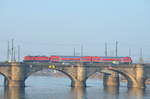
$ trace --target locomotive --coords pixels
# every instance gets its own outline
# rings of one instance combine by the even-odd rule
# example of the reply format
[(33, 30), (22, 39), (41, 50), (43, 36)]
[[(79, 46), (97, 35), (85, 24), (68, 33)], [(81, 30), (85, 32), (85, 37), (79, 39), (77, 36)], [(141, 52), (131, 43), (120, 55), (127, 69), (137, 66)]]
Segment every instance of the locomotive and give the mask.
[(110, 56), (112, 57), (108, 56), (24, 56), (23, 58), (23, 62), (44, 62), (59, 63), (72, 63), (76, 62), (89, 63), (103, 63), (118, 64), (131, 64), (132, 62), (132, 61), (131, 57), (114, 57)]

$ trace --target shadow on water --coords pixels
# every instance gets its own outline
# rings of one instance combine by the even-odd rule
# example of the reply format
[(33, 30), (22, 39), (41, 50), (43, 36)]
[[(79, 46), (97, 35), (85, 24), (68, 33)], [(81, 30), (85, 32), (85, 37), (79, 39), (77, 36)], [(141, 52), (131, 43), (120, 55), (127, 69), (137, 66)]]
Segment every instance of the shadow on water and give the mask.
[(25, 88), (15, 87), (5, 87), (4, 90), (4, 98), (2, 99), (25, 99)]

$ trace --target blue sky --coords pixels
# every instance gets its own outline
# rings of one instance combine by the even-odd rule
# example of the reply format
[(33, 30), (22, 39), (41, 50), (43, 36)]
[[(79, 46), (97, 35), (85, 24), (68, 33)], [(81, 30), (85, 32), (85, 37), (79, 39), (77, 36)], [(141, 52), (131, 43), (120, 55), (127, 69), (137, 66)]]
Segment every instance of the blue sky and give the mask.
[(0, 60), (4, 60), (6, 56), (7, 40), (14, 38), (15, 40), (15, 44), (21, 46), (21, 55), (48, 55), (52, 54), (67, 55), (73, 55), (73, 48), (76, 48), (76, 53), (80, 55), (80, 48), (82, 44), (84, 47), (84, 55), (104, 55), (104, 42), (108, 42), (108, 55), (114, 55), (114, 48), (116, 39), (119, 43), (119, 50), (118, 54), (121, 56), (128, 56), (128, 49), (131, 48), (132, 52), (132, 57), (139, 57), (139, 49), (143, 47), (143, 56), (150, 57), (150, 38), (150, 0), (0, 0), (0, 54)]

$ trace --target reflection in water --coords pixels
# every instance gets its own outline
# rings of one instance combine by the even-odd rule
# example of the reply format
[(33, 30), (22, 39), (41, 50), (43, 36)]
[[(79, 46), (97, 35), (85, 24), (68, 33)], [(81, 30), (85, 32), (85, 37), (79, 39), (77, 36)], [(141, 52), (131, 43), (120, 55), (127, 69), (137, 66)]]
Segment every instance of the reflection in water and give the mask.
[(79, 87), (77, 88), (71, 88), (71, 96), (72, 98), (70, 99), (88, 99), (87, 96), (86, 92), (86, 88)]
[[(112, 87), (112, 86), (109, 86), (107, 87), (106, 86), (104, 87), (104, 92), (108, 94), (104, 97), (105, 99), (113, 99), (114, 98), (114, 99), (119, 99), (118, 95), (119, 96), (119, 87)], [(112, 98), (112, 97), (114, 97)]]
[(109, 99), (143, 99), (145, 89), (133, 88), (128, 88), (124, 93), (123, 89), (120, 89), (119, 91), (119, 87), (104, 87), (104, 92), (106, 95), (102, 98)]
[[(67, 95), (66, 99), (89, 99), (87, 98), (92, 99), (90, 98), (95, 99), (143, 99), (144, 92), (145, 90), (134, 88), (130, 88), (125, 91), (125, 92), (121, 90), (120, 92), (118, 87), (104, 87), (103, 93), (99, 93), (99, 94), (94, 91), (93, 93), (88, 93), (86, 89), (88, 88), (82, 88), (78, 87), (80, 88), (70, 88), (70, 91), (67, 93), (70, 95)], [(8, 87), (10, 88), (5, 88), (4, 91), (4, 95), (2, 99), (27, 99), (27, 96), (25, 94), (25, 90), (24, 88), (12, 87)], [(94, 94), (94, 92), (97, 93), (94, 96), (90, 97), (89, 98), (90, 94)], [(54, 95), (53, 99), (58, 99), (57, 95)], [(36, 99), (35, 97), (28, 97), (28, 99)], [(29, 94), (32, 96), (35, 93), (33, 92)], [(51, 99), (48, 94), (43, 94), (49, 97), (49, 99)], [(39, 94), (36, 94), (36, 96), (41, 97)], [(42, 99), (43, 98), (39, 98), (37, 99)], [(60, 97), (58, 98), (60, 99)]]
[(24, 88), (16, 87), (7, 87), (3, 90), (5, 91), (4, 94), (4, 99), (25, 99), (25, 89)]
[[(118, 87), (103, 87), (102, 84), (95, 84), (96, 80), (91, 80), (89, 84), (90, 84), (90, 87), (82, 88), (72, 88), (69, 86), (70, 82), (64, 78), (59, 78), (37, 77), (33, 77), (28, 81), (27, 85), (29, 85), (29, 87), (22, 88), (18, 88), (14, 87), (5, 88), (1, 86), (0, 89), (0, 99), (150, 99), (150, 85), (147, 86), (146, 90), (142, 89), (132, 88), (128, 89), (127, 87), (122, 87), (121, 85), (118, 89)], [(36, 81), (37, 78), (41, 80)], [(0, 82), (1, 84), (1, 80)]]
[(111, 87), (104, 87), (104, 91), (111, 95), (115, 95), (119, 94), (119, 87), (113, 87), (109, 86)]
[(144, 95), (145, 89), (133, 88), (129, 88), (127, 91), (128, 96), (133, 97), (135, 97), (137, 99), (142, 99), (143, 95)]

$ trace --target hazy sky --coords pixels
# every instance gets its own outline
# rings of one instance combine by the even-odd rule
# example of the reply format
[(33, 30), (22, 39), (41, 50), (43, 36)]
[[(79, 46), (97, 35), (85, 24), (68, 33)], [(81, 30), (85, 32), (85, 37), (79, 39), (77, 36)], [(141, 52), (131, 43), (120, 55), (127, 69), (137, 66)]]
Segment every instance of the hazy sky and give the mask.
[(7, 41), (13, 38), (15, 39), (15, 45), (21, 45), (21, 56), (28, 55), (49, 55), (53, 54), (66, 55), (73, 55), (73, 48), (76, 48), (76, 54), (79, 55), (80, 53), (80, 47), (82, 43), (84, 47), (84, 55), (104, 55), (104, 42), (108, 42), (108, 55), (114, 55), (114, 49), (116, 39), (119, 43), (119, 50), (118, 54), (121, 56), (128, 56), (128, 49), (131, 48), (133, 58), (139, 56), (139, 49), (143, 47), (143, 56), (150, 57), (150, 0), (0, 0), (0, 60), (6, 59), (6, 55)]

